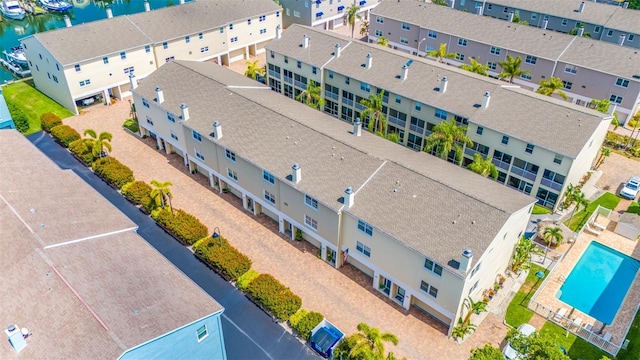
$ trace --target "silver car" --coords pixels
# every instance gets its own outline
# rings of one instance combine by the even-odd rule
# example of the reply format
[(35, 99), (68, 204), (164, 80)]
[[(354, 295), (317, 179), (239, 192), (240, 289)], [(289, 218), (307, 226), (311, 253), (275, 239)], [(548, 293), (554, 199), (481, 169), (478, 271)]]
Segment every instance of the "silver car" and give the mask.
[(622, 189), (620, 193), (620, 196), (634, 201), (637, 196), (640, 188), (640, 177), (636, 176), (632, 176)]

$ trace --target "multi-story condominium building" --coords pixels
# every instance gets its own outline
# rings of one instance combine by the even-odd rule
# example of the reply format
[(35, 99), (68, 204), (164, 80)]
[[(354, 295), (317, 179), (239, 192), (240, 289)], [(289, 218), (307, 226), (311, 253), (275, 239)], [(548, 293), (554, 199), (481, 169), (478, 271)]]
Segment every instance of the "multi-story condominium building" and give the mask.
[(468, 63), (473, 59), (489, 67), (489, 75), (496, 77), (502, 71), (499, 62), (506, 60), (507, 55), (522, 58), (521, 69), (531, 72), (514, 79), (514, 83), (536, 90), (540, 81), (553, 77), (562, 79), (565, 92), (573, 103), (587, 106), (592, 99), (609, 99), (616, 108), (620, 122), (624, 121), (637, 112), (640, 105), (640, 55), (636, 49), (620, 46), (583, 37), (561, 34), (523, 25), (479, 16), (432, 4), (415, 1), (385, 1), (372, 11), (369, 40), (374, 43), (383, 35), (394, 48), (423, 56), (430, 50), (437, 49), (443, 43), (447, 45), (447, 52), (455, 54), (455, 58), (443, 59), (446, 63), (457, 65)]
[(461, 0), (449, 0), (449, 4), (456, 9), (504, 20), (511, 20), (516, 17), (532, 26), (564, 33), (568, 33), (575, 29), (583, 28), (585, 34), (589, 34), (594, 39), (614, 43), (634, 48), (640, 48), (640, 11), (627, 8), (628, 3), (623, 3), (619, 6), (580, 0), (565, 0), (561, 1), (551, 0), (485, 0), (481, 1)]
[(267, 87), (215, 64), (175, 61), (160, 68), (132, 90), (142, 132), (155, 137), (161, 149), (181, 155), (189, 169), (207, 177), (213, 188), (230, 192), (241, 198), (244, 209), (256, 215), (263, 214), (276, 222), (281, 233), (289, 234), (292, 240), (299, 231), (306, 240), (318, 247), (323, 260), (337, 268), (348, 262), (372, 278), (372, 286), (404, 308), (419, 307), (450, 328), (461, 314), (462, 302), (468, 295), (477, 300), (508, 264), (515, 244), (524, 230), (535, 199), (507, 188), (476, 174), (426, 154), (416, 152), (383, 139), (274, 92)]
[(369, 13), (381, 0), (279, 0), (284, 10), (283, 25), (287, 27), (293, 24), (299, 24), (316, 27), (327, 30), (332, 30), (344, 25), (348, 25), (345, 16), (348, 10), (349, 6), (355, 5), (359, 8), (357, 21), (369, 19)]
[[(349, 123), (360, 117), (364, 107), (359, 101), (384, 90), (383, 111), (388, 117), (388, 131), (398, 134), (401, 144), (419, 151), (425, 149), (425, 140), (432, 132), (434, 126), (440, 122), (454, 120), (460, 125), (467, 126), (467, 135), (473, 142), (473, 146), (464, 149), (462, 165), (471, 163), (475, 153), (491, 158), (499, 171), (498, 182), (536, 197), (540, 205), (555, 209), (565, 189), (570, 184), (577, 184), (593, 164), (611, 121), (611, 115), (556, 99), (427, 59), (416, 57), (377, 45), (359, 42), (325, 31), (294, 25), (267, 46), (268, 83), (274, 90), (292, 98), (305, 90), (310, 81), (321, 84), (325, 105), (324, 111)], [(455, 161), (453, 152), (449, 161)]]
[(99, 359), (204, 358), (227, 359), (221, 321), (223, 307), (213, 299), (135, 232), (138, 226), (75, 173), (60, 168), (16, 130), (2, 130), (0, 136), (3, 170), (0, 174), (0, 224), (3, 271), (0, 275), (2, 290), (0, 294), (0, 321), (8, 327), (0, 352), (1, 359)]
[(37, 88), (65, 107), (77, 113), (77, 106), (84, 98), (102, 98), (108, 104), (111, 97), (120, 99), (128, 93), (129, 75), (135, 72), (137, 78), (143, 78), (165, 63), (175, 59), (202, 61), (210, 60), (225, 65), (264, 51), (264, 45), (275, 36), (276, 30), (281, 24), (281, 8), (270, 0), (247, 0), (240, 2), (221, 0), (194, 1), (193, 2), (127, 16), (112, 17), (102, 20), (32, 35), (21, 40)]

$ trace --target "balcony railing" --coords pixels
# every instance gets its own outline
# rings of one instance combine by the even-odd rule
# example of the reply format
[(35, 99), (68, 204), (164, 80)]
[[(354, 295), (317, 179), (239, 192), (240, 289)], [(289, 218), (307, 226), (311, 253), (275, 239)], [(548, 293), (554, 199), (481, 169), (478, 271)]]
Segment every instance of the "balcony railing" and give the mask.
[(559, 183), (549, 179), (543, 178), (541, 180), (541, 184), (557, 191), (560, 191), (562, 188), (563, 184)]
[(388, 118), (389, 122), (399, 126), (403, 129), (406, 125), (406, 120), (403, 120), (396, 117), (390, 116)]
[(410, 124), (410, 130), (418, 133), (422, 134), (424, 130), (424, 127), (418, 126), (419, 125)]
[(279, 79), (281, 78), (281, 74), (280, 73), (270, 69), (268, 71), (269, 76), (275, 78)]
[(537, 174), (521, 168), (514, 166), (510, 169), (512, 173), (523, 177), (530, 180), (535, 181)]
[(337, 101), (338, 99), (338, 94), (331, 92), (332, 91), (325, 90), (325, 97), (328, 98), (332, 99)]
[(343, 104), (348, 106), (352, 106), (354, 105), (354, 101), (351, 99), (344, 97), (342, 97), (342, 102)]
[(304, 90), (306, 90), (307, 84), (301, 81), (297, 80), (294, 81), (294, 86), (295, 86)]
[(355, 103), (355, 109), (359, 111), (363, 111), (365, 110), (365, 106), (359, 103)]
[(502, 169), (507, 170), (509, 169), (510, 163), (494, 158), (493, 157), (492, 162), (493, 164)]
[(286, 76), (285, 74), (284, 78), (284, 82), (287, 83), (292, 84), (293, 82), (293, 81), (292, 77)]

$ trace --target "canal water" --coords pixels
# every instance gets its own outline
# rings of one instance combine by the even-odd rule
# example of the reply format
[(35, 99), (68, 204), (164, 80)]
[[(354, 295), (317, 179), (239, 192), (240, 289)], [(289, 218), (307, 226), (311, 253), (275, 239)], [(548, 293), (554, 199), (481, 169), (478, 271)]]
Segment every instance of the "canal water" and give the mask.
[[(8, 19), (3, 17), (0, 23), (0, 56), (4, 57), (2, 51), (19, 45), (19, 39), (37, 33), (64, 27), (64, 14), (50, 12), (45, 14), (36, 16), (28, 15), (21, 21)], [(144, 0), (66, 0), (73, 3), (74, 8), (66, 13), (70, 18), (72, 24), (75, 25), (107, 18), (105, 6), (111, 7), (114, 17), (123, 15), (136, 13), (144, 11)], [(151, 10), (179, 4), (179, 0), (148, 0)], [(17, 78), (5, 68), (0, 65), (0, 85)], [(108, 34), (106, 34), (105, 41), (108, 41)]]

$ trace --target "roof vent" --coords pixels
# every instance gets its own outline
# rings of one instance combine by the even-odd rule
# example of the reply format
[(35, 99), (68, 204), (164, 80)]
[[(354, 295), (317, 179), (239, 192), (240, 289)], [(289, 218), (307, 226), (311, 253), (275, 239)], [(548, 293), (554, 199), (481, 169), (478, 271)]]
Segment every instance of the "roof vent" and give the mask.
[(111, 8), (112, 7), (107, 6), (106, 8), (106, 12), (107, 16), (108, 19), (113, 18), (113, 12)]
[(509, 22), (513, 22), (514, 20), (515, 15), (514, 11), (510, 11), (508, 15), (508, 20)]
[(129, 78), (131, 90), (136, 89), (138, 86), (138, 81), (133, 72), (130, 72), (129, 74)]
[(372, 65), (372, 57), (371, 53), (368, 53), (366, 58), (365, 67), (368, 69), (370, 69)]
[(548, 20), (546, 18), (544, 21), (543, 19), (542, 28), (543, 29), (547, 29), (548, 24)]
[(72, 25), (70, 19), (68, 15), (64, 15), (64, 22), (66, 27), (72, 27)]
[(621, 34), (619, 38), (619, 45), (621, 45), (621, 47), (624, 43), (626, 36), (625, 34)]
[(149, 12), (151, 10), (150, 7), (149, 2), (146, 0), (144, 2), (144, 8), (145, 12)]
[(355, 195), (353, 190), (352, 187), (349, 187), (345, 190), (344, 195), (344, 204), (346, 208), (350, 208), (353, 205), (354, 201), (354, 195)]
[(299, 164), (297, 163), (295, 163), (292, 167), (292, 181), (295, 183), (299, 183), (299, 182), (301, 179), (301, 168)]
[(585, 2), (584, 1), (580, 3), (582, 4), (580, 4), (578, 9), (577, 12), (582, 13), (584, 10), (585, 6)]
[(447, 77), (446, 76), (442, 78), (441, 81), (439, 92), (441, 93), (445, 93), (447, 89), (448, 81)]
[[(11, 345), (16, 353), (18, 353), (24, 349), (26, 345), (25, 337), (22, 332), (17, 325), (10, 325), (5, 331), (6, 335), (8, 336), (8, 340)], [(25, 331), (28, 336), (28, 331), (25, 330)]]
[(473, 258), (473, 252), (470, 248), (466, 248), (463, 252), (461, 256), (460, 265), (459, 269), (464, 272), (468, 272), (471, 266)]
[(353, 125), (354, 125), (353, 130), (353, 135), (357, 136), (361, 136), (362, 128), (362, 124), (360, 120), (360, 118), (356, 118)]
[(334, 49), (334, 55), (337, 59), (340, 55), (341, 47), (339, 43), (336, 43)]
[(276, 39), (280, 39), (281, 37), (281, 32), (282, 30), (280, 25), (278, 25), (276, 26), (275, 37)]
[(185, 102), (180, 105), (181, 113), (181, 117), (183, 121), (185, 121), (189, 119), (189, 110)]
[(218, 122), (220, 121), (214, 121), (213, 124), (213, 130), (212, 137), (213, 137), (218, 140), (222, 137), (222, 133), (221, 124)]
[(156, 99), (155, 99), (158, 104), (160, 104), (164, 102), (164, 98), (163, 89), (162, 91), (161, 87), (157, 86), (155, 89), (156, 95)]
[(584, 34), (584, 27), (579, 27), (581, 28), (578, 28), (577, 32), (577, 36), (580, 37), (582, 37)]
[(622, 7), (625, 9), (627, 9), (629, 4), (628, 0), (627, 2), (626, 0), (624, 3), (623, 1)]
[(481, 108), (483, 109), (487, 109), (489, 105), (491, 96), (489, 91), (486, 91), (484, 94), (482, 102), (482, 104)]
[(304, 48), (308, 48), (309, 44), (309, 38), (306, 33), (305, 35), (304, 33), (302, 47)]
[(401, 73), (401, 80), (405, 81), (408, 75), (408, 65), (404, 64), (406, 65), (403, 65)]
[(450, 4), (451, 9), (455, 9), (455, 0), (451, 0), (451, 6)]

